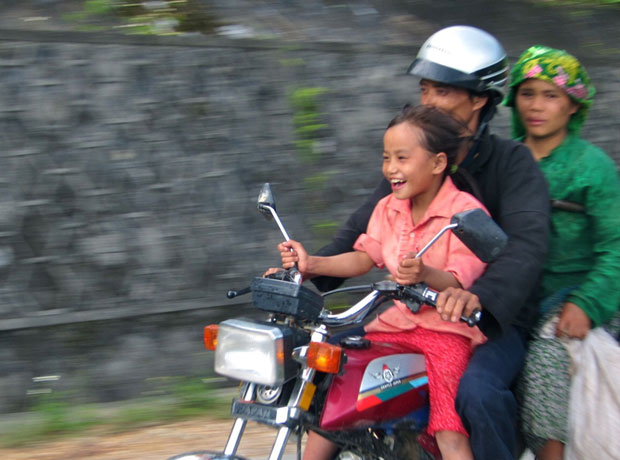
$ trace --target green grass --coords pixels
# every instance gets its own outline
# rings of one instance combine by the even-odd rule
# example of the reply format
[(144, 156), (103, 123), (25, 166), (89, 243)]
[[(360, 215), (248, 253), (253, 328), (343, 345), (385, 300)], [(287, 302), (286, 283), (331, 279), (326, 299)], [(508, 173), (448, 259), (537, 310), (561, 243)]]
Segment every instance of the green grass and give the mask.
[(585, 9), (584, 14), (588, 12), (588, 10), (601, 7), (615, 7), (620, 6), (620, 0), (542, 0), (538, 0), (533, 2), (539, 5), (553, 7), (560, 7), (564, 6), (568, 7), (581, 8)]
[(168, 391), (162, 396), (145, 397), (123, 402), (104, 404), (72, 404), (69, 396), (56, 393), (41, 395), (30, 411), (22, 420), (11, 424), (10, 428), (0, 434), (0, 447), (20, 447), (39, 442), (75, 435), (96, 427), (112, 432), (119, 432), (144, 426), (187, 419), (198, 416), (208, 415), (218, 418), (225, 418), (230, 412), (230, 397), (225, 397), (208, 383), (199, 379), (182, 378), (173, 380), (169, 385)]

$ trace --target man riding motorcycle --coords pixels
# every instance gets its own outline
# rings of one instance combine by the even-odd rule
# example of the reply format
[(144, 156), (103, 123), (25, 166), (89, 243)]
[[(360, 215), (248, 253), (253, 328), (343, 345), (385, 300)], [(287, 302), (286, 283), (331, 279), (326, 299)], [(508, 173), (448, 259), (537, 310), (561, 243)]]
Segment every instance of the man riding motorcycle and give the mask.
[[(549, 198), (545, 180), (526, 147), (516, 142), (499, 138), (489, 132), (488, 124), (503, 96), (502, 89), (507, 77), (506, 53), (500, 43), (491, 35), (477, 28), (466, 26), (452, 26), (436, 32), (422, 46), (408, 70), (409, 74), (420, 78), (421, 102), (445, 110), (466, 124), (469, 147), (457, 160), (459, 173), (453, 178), (458, 187), (471, 193), (480, 199), (509, 238), (508, 246), (469, 290), (451, 288), (439, 294), (437, 307), (445, 321), (471, 314), (477, 309), (484, 311), (480, 326), (490, 340), (476, 349), (460, 384), (456, 402), (457, 410), (469, 434), (475, 459), (515, 459), (517, 447), (516, 401), (510, 388), (523, 363), (527, 331), (536, 316), (537, 306), (535, 290), (547, 248), (549, 220)], [(365, 231), (371, 213), (376, 203), (391, 191), (389, 183), (384, 179), (364, 204), (352, 214), (331, 243), (319, 251), (317, 255), (332, 255), (350, 251), (358, 236)], [(312, 280), (320, 290), (334, 289), (342, 280), (318, 277)], [(406, 278), (409, 268), (405, 259), (400, 268), (402, 276)]]

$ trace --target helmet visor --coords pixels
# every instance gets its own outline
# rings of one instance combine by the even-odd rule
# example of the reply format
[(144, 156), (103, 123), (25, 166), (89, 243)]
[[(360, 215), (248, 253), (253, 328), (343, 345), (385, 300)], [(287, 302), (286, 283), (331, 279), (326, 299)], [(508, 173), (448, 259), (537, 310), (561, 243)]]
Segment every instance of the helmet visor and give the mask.
[(506, 80), (507, 72), (507, 65), (504, 59), (486, 68), (473, 73), (467, 73), (421, 58), (416, 58), (408, 69), (407, 73), (422, 79), (426, 79), (480, 93), (492, 90), (497, 92), (501, 95), (502, 92), (501, 87)]

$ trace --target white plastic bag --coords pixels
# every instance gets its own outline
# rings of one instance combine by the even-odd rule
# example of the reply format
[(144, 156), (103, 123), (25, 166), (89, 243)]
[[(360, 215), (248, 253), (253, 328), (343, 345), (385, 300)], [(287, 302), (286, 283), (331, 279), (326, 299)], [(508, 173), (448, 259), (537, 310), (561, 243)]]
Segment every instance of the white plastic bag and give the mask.
[(610, 334), (600, 327), (590, 331), (584, 340), (571, 340), (568, 346), (575, 370), (571, 383), (569, 413), (568, 442), (565, 449), (565, 460), (616, 460), (620, 459), (620, 346)]

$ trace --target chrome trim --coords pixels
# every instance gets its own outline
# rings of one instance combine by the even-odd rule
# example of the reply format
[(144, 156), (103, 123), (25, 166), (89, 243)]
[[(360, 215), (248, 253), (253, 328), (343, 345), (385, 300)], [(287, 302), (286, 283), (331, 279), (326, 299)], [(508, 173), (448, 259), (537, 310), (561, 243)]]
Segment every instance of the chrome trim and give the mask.
[(373, 303), (381, 294), (381, 293), (375, 289), (354, 305), (342, 313), (336, 314), (326, 313), (328, 314), (321, 314), (320, 318), (324, 323), (326, 325), (347, 325), (362, 321), (365, 317)]

